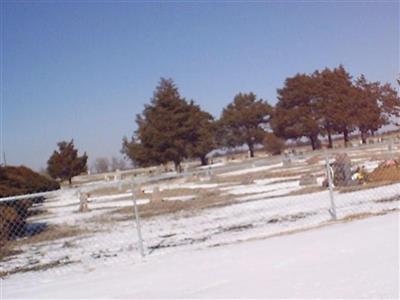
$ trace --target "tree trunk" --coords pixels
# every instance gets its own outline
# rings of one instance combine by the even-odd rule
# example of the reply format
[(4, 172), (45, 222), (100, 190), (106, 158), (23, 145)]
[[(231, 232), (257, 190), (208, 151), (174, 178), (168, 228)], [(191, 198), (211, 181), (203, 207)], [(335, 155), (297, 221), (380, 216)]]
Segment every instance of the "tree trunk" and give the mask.
[(71, 186), (72, 184), (72, 177), (68, 178), (69, 185)]
[(182, 171), (181, 165), (179, 161), (178, 162), (174, 162), (175, 170), (177, 173), (181, 173)]
[(203, 166), (208, 165), (208, 158), (207, 160), (206, 156), (200, 156), (201, 164)]
[(311, 136), (309, 137), (311, 144), (313, 152), (315, 150), (316, 150), (315, 146), (315, 142), (313, 137)]
[(331, 130), (330, 128), (327, 129), (328, 137), (328, 148), (331, 149), (333, 148), (333, 144)]
[(363, 131), (365, 130), (361, 131), (361, 136), (362, 144), (367, 144), (367, 131)]
[(310, 141), (311, 143), (312, 149), (313, 151), (317, 149), (318, 144), (317, 141), (317, 137), (313, 136), (309, 136)]
[(254, 156), (254, 145), (252, 143), (248, 143), (249, 153), (250, 151), (250, 157), (253, 158)]
[(344, 143), (344, 147), (346, 148), (348, 147), (349, 137), (349, 133), (347, 128), (346, 127), (343, 131)]

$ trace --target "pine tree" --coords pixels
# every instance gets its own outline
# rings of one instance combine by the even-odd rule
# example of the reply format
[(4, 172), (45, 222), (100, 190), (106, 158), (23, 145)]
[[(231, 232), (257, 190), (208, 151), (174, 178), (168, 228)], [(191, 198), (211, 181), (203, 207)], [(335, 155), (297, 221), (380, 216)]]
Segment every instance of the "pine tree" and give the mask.
[(328, 139), (328, 148), (333, 148), (333, 140), (332, 138), (333, 134), (337, 133), (334, 128), (334, 120), (331, 113), (331, 108), (334, 104), (334, 97), (332, 97), (333, 80), (332, 79), (333, 75), (331, 69), (326, 68), (322, 71), (315, 71), (312, 75), (315, 85), (316, 108), (319, 116), (323, 132), (322, 133), (327, 135)]
[(306, 137), (309, 139), (313, 150), (320, 148), (320, 142), (318, 138), (321, 132), (321, 117), (319, 113), (317, 101), (317, 88), (315, 80), (311, 76), (304, 74), (298, 74), (293, 77), (286, 79), (283, 89), (278, 89), (278, 101), (275, 107), (272, 120), (271, 125), (276, 136), (286, 139), (296, 139)]
[(87, 171), (87, 160), (88, 158), (85, 152), (82, 156), (78, 156), (78, 150), (74, 146), (73, 139), (69, 142), (63, 141), (58, 143), (58, 150), (59, 151), (55, 150), (49, 159), (47, 163), (47, 170), (50, 176), (55, 179), (68, 180), (70, 185), (72, 181), (72, 177), (76, 176), (82, 173)]
[(272, 107), (265, 101), (261, 99), (257, 100), (256, 94), (252, 93), (247, 94), (243, 93), (239, 93), (235, 97), (232, 103), (227, 106), (223, 111), (220, 119), (218, 123), (221, 131), (220, 137), (223, 139), (222, 144), (229, 147), (234, 147), (246, 144), (250, 152), (250, 156), (254, 158), (254, 145), (262, 143), (265, 133), (265, 129), (269, 122), (272, 111)]
[(400, 126), (399, 122), (400, 114), (400, 98), (397, 91), (390, 84), (386, 83), (387, 84), (380, 84), (379, 91), (379, 98), (378, 102), (380, 103), (381, 110), (385, 120), (385, 125), (391, 123), (397, 126)]
[(184, 98), (181, 97), (172, 79), (166, 79), (162, 78), (154, 93), (150, 105), (146, 105), (142, 114), (137, 116), (136, 121), (138, 128), (130, 142), (124, 137), (122, 152), (136, 164), (134, 165), (147, 166), (158, 164), (165, 164), (169, 162), (173, 162), (177, 171), (180, 171), (180, 165), (183, 159), (188, 157), (188, 138), (192, 133), (192, 125), (189, 119), (190, 115), (190, 107)]
[(364, 145), (367, 141), (368, 132), (374, 132), (387, 123), (386, 119), (382, 112), (381, 108), (379, 104), (380, 98), (380, 89), (379, 82), (368, 82), (363, 74), (356, 81), (355, 85), (356, 87), (357, 94), (355, 98), (357, 103), (356, 103), (358, 110), (357, 117), (355, 123), (360, 132), (361, 136), (361, 140)]
[(215, 134), (216, 126), (212, 116), (207, 112), (201, 110), (201, 108), (192, 101), (189, 104), (189, 113), (190, 113), (188, 121), (189, 121), (190, 130), (187, 137), (188, 143), (188, 156), (192, 158), (199, 158), (202, 165), (207, 165), (208, 162), (206, 157), (209, 152), (216, 148)]
[(357, 114), (358, 114), (355, 97), (356, 97), (356, 91), (352, 81), (352, 78), (342, 65), (332, 70), (327, 68), (321, 72), (322, 89), (320, 85), (317, 93), (318, 101), (318, 109), (324, 126), (328, 134), (328, 138), (333, 132), (343, 134), (344, 144), (347, 147), (349, 140), (349, 135), (356, 127)]

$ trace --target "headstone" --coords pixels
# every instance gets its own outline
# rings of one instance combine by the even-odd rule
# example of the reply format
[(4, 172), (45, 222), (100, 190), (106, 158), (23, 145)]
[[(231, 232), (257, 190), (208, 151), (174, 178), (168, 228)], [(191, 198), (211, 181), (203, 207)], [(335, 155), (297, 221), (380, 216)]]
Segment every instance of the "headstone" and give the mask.
[(114, 175), (114, 181), (120, 181), (121, 179), (121, 174), (120, 170), (117, 169)]
[(118, 184), (118, 191), (122, 191), (122, 181), (119, 181)]
[(79, 212), (87, 212), (89, 211), (88, 204), (88, 200), (89, 194), (87, 193), (80, 193), (79, 197), (80, 203)]
[(250, 174), (246, 174), (241, 182), (241, 184), (247, 185), (248, 184), (253, 184), (254, 182), (254, 181), (251, 175)]
[(334, 175), (333, 181), (335, 186), (347, 186), (352, 184), (353, 183), (352, 179), (351, 162), (350, 157), (346, 154), (340, 154), (336, 156), (335, 161), (332, 165), (333, 173), (333, 177)]
[(306, 174), (302, 176), (301, 177), (299, 183), (300, 186), (304, 186), (315, 185), (318, 183), (317, 180), (316, 176), (312, 174)]
[(153, 188), (152, 197), (152, 201), (157, 202), (161, 201), (162, 199), (161, 200), (160, 190), (158, 186)]
[(189, 164), (184, 164), (183, 167), (183, 172), (186, 173), (189, 171)]
[(388, 151), (390, 151), (390, 153), (393, 149), (393, 141), (394, 140), (390, 139), (388, 145)]
[(291, 158), (286, 152), (283, 157), (282, 162), (283, 166), (286, 167), (291, 165)]

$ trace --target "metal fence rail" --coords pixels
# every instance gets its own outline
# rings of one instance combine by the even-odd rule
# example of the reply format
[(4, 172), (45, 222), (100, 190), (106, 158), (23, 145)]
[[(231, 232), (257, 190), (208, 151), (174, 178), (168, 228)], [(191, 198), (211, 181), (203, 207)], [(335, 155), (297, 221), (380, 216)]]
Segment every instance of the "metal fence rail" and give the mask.
[(55, 191), (41, 192), (29, 194), (13, 196), (6, 197), (0, 198), (0, 203), (5, 202), (15, 201), (19, 200), (30, 199), (40, 197), (46, 197), (58, 195), (56, 194), (60, 192), (57, 190)]

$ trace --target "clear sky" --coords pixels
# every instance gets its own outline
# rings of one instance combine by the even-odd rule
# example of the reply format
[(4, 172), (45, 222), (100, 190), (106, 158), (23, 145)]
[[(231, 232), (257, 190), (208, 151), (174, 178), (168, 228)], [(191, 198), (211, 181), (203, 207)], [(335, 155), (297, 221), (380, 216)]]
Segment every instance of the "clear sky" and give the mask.
[(86, 151), (91, 159), (101, 156), (119, 156), (123, 135), (131, 136), (135, 128), (135, 116), (150, 99), (160, 77), (173, 77), (184, 97), (194, 100), (217, 117), (237, 92), (253, 92), (272, 103), (276, 102), (276, 89), (282, 86), (284, 79), (299, 72), (309, 72), (326, 67), (334, 67), (341, 63), (354, 75), (365, 74), (368, 79), (394, 83), (399, 70), (399, 1), (356, 2), (267, 1), (247, 2), (186, 2), (78, 1), (53, 2), (10, 1), (1, 3), (2, 40), (2, 58), (3, 140), (8, 164), (24, 164), (37, 169), (44, 167), (57, 142), (73, 138), (80, 151)]

